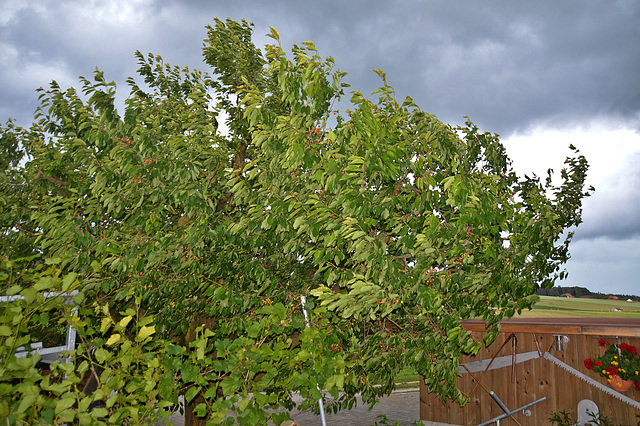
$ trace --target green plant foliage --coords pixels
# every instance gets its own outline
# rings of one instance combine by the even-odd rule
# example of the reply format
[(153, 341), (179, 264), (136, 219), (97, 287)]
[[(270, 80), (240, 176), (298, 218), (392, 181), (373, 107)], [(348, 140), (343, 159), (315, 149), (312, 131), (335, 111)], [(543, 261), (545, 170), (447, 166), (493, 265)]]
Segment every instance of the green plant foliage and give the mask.
[[(572, 420), (572, 416), (564, 410), (559, 411), (561, 412), (552, 412), (549, 420), (553, 425), (562, 426), (572, 426), (576, 424), (576, 422)], [(600, 414), (595, 414), (589, 411), (588, 412), (589, 418), (589, 423), (594, 425), (601, 426), (613, 426), (613, 424), (609, 421), (607, 417)]]
[[(54, 82), (43, 90), (35, 124), (26, 131), (10, 123), (1, 130), (3, 149), (25, 159), (27, 163), (8, 162), (2, 176), (2, 237), (22, 244), (2, 243), (4, 267), (24, 256), (25, 272), (55, 264), (55, 272), (44, 274), (65, 290), (79, 288), (79, 315), (63, 317), (77, 327), (83, 340), (72, 365), (57, 366), (72, 382), (87, 371), (102, 371), (101, 390), (87, 396), (92, 402), (103, 401), (108, 415), (135, 420), (153, 416), (149, 407), (176, 404), (178, 393), (185, 396), (188, 422), (262, 424), (285, 421), (295, 391), (304, 397), (301, 409), (314, 408), (324, 392), (336, 397), (329, 410), (353, 406), (357, 392), (370, 404), (393, 390), (395, 375), (406, 366), (422, 374), (431, 391), (464, 404), (468, 398), (455, 388), (460, 354), (476, 352), (482, 344), (460, 325), (467, 318), (486, 318), (491, 342), (499, 330), (499, 320), (534, 305), (539, 288), (552, 286), (568, 256), (569, 228), (580, 224), (587, 162), (580, 154), (567, 160), (560, 186), (515, 174), (497, 135), (482, 132), (469, 121), (465, 127), (448, 127), (407, 99), (400, 103), (380, 70), (381, 85), (373, 102), (357, 91), (351, 92), (351, 107), (343, 113), (337, 110), (347, 85), (332, 58), (323, 59), (310, 41), (294, 47), (290, 59), (280, 47), (275, 29), (269, 35), (277, 42), (262, 51), (251, 43), (252, 26), (248, 23), (216, 20), (205, 41), (204, 58), (213, 74), (167, 65), (159, 56), (138, 54), (140, 82), (130, 78), (131, 93), (122, 116), (115, 110), (115, 87), (97, 70), (91, 80), (81, 78), (82, 90), (62, 89)], [(70, 383), (57, 394), (74, 395), (77, 402), (52, 413), (78, 417), (92, 412)], [(7, 318), (5, 338), (26, 339), (33, 324)], [(21, 277), (21, 290), (12, 290), (16, 277), (3, 281), (3, 291), (42, 292), (26, 274)], [(43, 396), (42, 379), (32, 380), (44, 408), (23, 418), (36, 419), (50, 407)], [(25, 412), (14, 387), (9, 388), (17, 405), (4, 409), (2, 416)], [(308, 328), (299, 298), (307, 295)], [(15, 199), (22, 209), (9, 209)], [(42, 307), (29, 305), (38, 316)], [(14, 362), (8, 351), (4, 363)]]
[[(163, 408), (175, 406), (179, 395), (174, 391), (172, 371), (167, 368), (166, 343), (161, 339), (154, 339), (153, 317), (139, 317), (139, 310), (131, 308), (121, 314), (119, 320), (114, 319), (107, 304), (101, 305), (99, 300), (89, 301), (79, 292), (72, 304), (67, 303), (65, 297), (46, 297), (45, 293), (61, 293), (77, 290), (82, 286), (74, 272), (62, 275), (58, 264), (52, 261), (48, 267), (38, 266), (31, 268), (24, 266), (38, 258), (1, 261), (2, 271), (8, 274), (5, 284), (11, 285), (6, 293), (22, 297), (2, 305), (0, 312), (0, 419), (8, 424), (60, 424), (72, 422), (79, 424), (100, 424), (129, 422), (140, 423), (152, 423), (171, 413)], [(48, 371), (43, 371), (38, 353), (16, 358), (20, 346), (29, 350), (34, 337), (31, 330), (57, 323), (74, 326), (78, 332), (79, 343), (76, 351), (69, 354), (70, 363), (53, 362)], [(86, 391), (89, 380), (94, 382), (91, 393)]]
[[(389, 419), (388, 419), (386, 415), (378, 415), (379, 421), (374, 422), (374, 426), (399, 426), (400, 424), (399, 422)], [(421, 421), (416, 421), (410, 424), (415, 425), (417, 426), (423, 423), (419, 422)]]

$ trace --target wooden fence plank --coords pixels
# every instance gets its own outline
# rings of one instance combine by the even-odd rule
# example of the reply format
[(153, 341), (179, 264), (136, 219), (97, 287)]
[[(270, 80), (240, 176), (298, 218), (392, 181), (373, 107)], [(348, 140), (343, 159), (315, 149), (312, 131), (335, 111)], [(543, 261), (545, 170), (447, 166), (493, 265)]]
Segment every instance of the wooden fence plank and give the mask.
[[(566, 411), (576, 418), (577, 404), (581, 399), (590, 399), (597, 404), (602, 414), (615, 424), (636, 424), (640, 411), (585, 382), (559, 366), (544, 358), (535, 358), (515, 364), (515, 382), (512, 381), (512, 366), (487, 371), (483, 376), (481, 372), (473, 373), (488, 390), (493, 390), (507, 406), (512, 410), (544, 396), (547, 400), (528, 409), (530, 416), (519, 413), (514, 418), (522, 425), (550, 425), (549, 418), (552, 412)], [(584, 359), (592, 357), (602, 349), (598, 345), (598, 338), (603, 337), (612, 342), (617, 336), (623, 341), (640, 348), (640, 320), (578, 319), (583, 324), (576, 324), (576, 319), (557, 319), (545, 320), (510, 321), (503, 327), (495, 342), (489, 348), (483, 347), (475, 357), (463, 356), (462, 363), (489, 360), (494, 356), (512, 356), (511, 341), (498, 352), (503, 343), (513, 332), (517, 341), (516, 352), (520, 354), (541, 350), (549, 353), (569, 366), (606, 385), (606, 380), (584, 367)], [(421, 386), (420, 399), (421, 419), (461, 425), (471, 425), (483, 422), (499, 415), (503, 412), (480, 385), (471, 393), (477, 382), (469, 374), (462, 374), (457, 383), (458, 388), (472, 399), (464, 408), (455, 403), (442, 404), (436, 396), (429, 394), (426, 386)], [(570, 340), (563, 351), (556, 350), (553, 344), (553, 334), (567, 334)], [(466, 327), (474, 331), (474, 335), (479, 341), (485, 337), (484, 323), (470, 322)], [(625, 395), (640, 402), (640, 390), (634, 389)], [(517, 425), (514, 420), (503, 420), (500, 424)], [(577, 331), (573, 333), (563, 333), (563, 331)]]

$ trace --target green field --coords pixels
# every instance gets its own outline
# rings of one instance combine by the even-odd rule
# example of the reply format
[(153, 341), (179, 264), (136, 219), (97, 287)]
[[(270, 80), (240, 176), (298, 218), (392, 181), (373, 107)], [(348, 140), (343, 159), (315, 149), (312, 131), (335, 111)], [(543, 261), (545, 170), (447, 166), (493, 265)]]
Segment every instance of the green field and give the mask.
[[(535, 305), (535, 309), (528, 311), (524, 311), (519, 317), (524, 318), (574, 317), (640, 318), (640, 302), (630, 302), (623, 300), (580, 299), (576, 298), (545, 296), (541, 296), (539, 302)], [(615, 308), (622, 309), (622, 312), (611, 312)]]

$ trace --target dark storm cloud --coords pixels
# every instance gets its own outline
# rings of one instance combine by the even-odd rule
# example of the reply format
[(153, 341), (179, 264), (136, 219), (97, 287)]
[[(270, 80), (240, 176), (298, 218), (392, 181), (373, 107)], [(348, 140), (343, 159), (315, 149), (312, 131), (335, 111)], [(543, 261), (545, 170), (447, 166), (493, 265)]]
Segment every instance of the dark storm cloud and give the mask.
[(25, 123), (37, 105), (34, 89), (56, 79), (64, 86), (77, 84), (77, 75), (89, 75), (97, 66), (119, 84), (120, 96), (126, 96), (125, 78), (134, 74), (137, 67), (133, 54), (135, 50), (160, 54), (168, 63), (208, 69), (201, 60), (201, 44), (206, 35), (205, 25), (212, 24), (214, 17), (240, 19), (244, 18), (255, 23), (255, 40), (258, 47), (273, 41), (265, 36), (271, 25), (280, 32), (284, 46), (313, 39), (322, 55), (332, 55), (354, 89), (369, 94), (381, 84), (372, 68), (381, 68), (401, 99), (410, 94), (421, 107), (447, 122), (460, 123), (468, 116), (485, 130), (507, 135), (537, 123), (560, 127), (609, 115), (640, 121), (640, 24), (640, 3), (636, 1), (562, 1), (514, 2), (510, 0), (479, 2), (470, 0), (457, 2), (364, 0), (286, 1), (156, 1), (152, 0), (72, 1), (51, 2), (43, 1), (9, 2), (0, 7), (0, 107), (1, 119), (12, 116)]
[[(77, 7), (40, 7), (28, 6), (16, 11), (1, 29), (3, 49), (2, 64), (3, 83), (2, 88), (2, 111), (8, 110), (7, 103), (12, 102), (12, 107), (19, 106), (10, 115), (20, 119), (28, 118), (37, 104), (33, 103), (26, 111), (22, 109), (22, 100), (35, 98), (34, 90), (41, 86), (47, 87), (51, 80), (56, 80), (64, 87), (71, 85), (78, 86), (76, 78), (80, 75), (89, 76), (96, 67), (106, 71), (108, 77), (115, 78), (121, 82), (123, 63), (133, 64), (131, 40), (125, 40), (127, 29), (119, 28), (118, 22), (101, 22), (98, 16), (87, 19), (79, 13)], [(132, 36), (135, 31), (128, 31)]]
[[(401, 97), (411, 95), (422, 108), (436, 114), (445, 121), (460, 123), (467, 114), (484, 129), (505, 134), (539, 120), (571, 121), (602, 114), (633, 115), (640, 111), (640, 82), (636, 74), (640, 66), (640, 47), (639, 4), (634, 1), (602, 2), (598, 1), (486, 2), (417, 2), (353, 0), (349, 1), (193, 2), (150, 1), (130, 2), (128, 16), (117, 16), (126, 13), (125, 2), (101, 2), (40, 2), (17, 11), (2, 27), (2, 43), (18, 52), (18, 60), (2, 64), (20, 68), (27, 62), (58, 64), (58, 71), (68, 79), (90, 73), (96, 65), (113, 79), (122, 80), (136, 71), (132, 53), (137, 49), (170, 56), (171, 63), (203, 67), (200, 56), (201, 40), (207, 35), (203, 25), (212, 23), (213, 17), (243, 19), (256, 23), (256, 43), (261, 45), (270, 40), (264, 37), (270, 25), (279, 30), (286, 45), (312, 39), (323, 55), (333, 55), (354, 89), (369, 93), (381, 84), (371, 69), (381, 68)], [(34, 88), (47, 83), (41, 74), (34, 74), (32, 82), (22, 78), (21, 83), (3, 89), (2, 112), (26, 107), (19, 101), (29, 82)]]
[(634, 115), (640, 110), (640, 89), (636, 71), (640, 66), (640, 26), (637, 25), (640, 7), (637, 2), (480, 2), (399, 2), (352, 1), (340, 2), (302, 2), (290, 7), (285, 15), (291, 24), (268, 23), (260, 15), (253, 19), (258, 28), (277, 27), (288, 41), (312, 39), (323, 53), (333, 55), (342, 69), (349, 72), (348, 81), (366, 93), (376, 88), (379, 83), (371, 68), (383, 68), (401, 98), (410, 94), (422, 107), (447, 121), (460, 122), (466, 114), (487, 129), (506, 134), (533, 121), (553, 119), (561, 123), (603, 114)]

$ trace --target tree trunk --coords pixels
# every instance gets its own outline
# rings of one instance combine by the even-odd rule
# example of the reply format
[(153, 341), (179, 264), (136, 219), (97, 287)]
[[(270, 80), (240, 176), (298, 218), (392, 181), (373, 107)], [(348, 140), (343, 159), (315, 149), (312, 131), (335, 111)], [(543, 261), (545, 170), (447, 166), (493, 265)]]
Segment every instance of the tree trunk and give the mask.
[(190, 403), (185, 404), (185, 409), (184, 426), (205, 426), (209, 417), (208, 413), (205, 417), (199, 417), (194, 414), (193, 411), (198, 404), (206, 402), (205, 401), (203, 396), (201, 392), (192, 399)]

